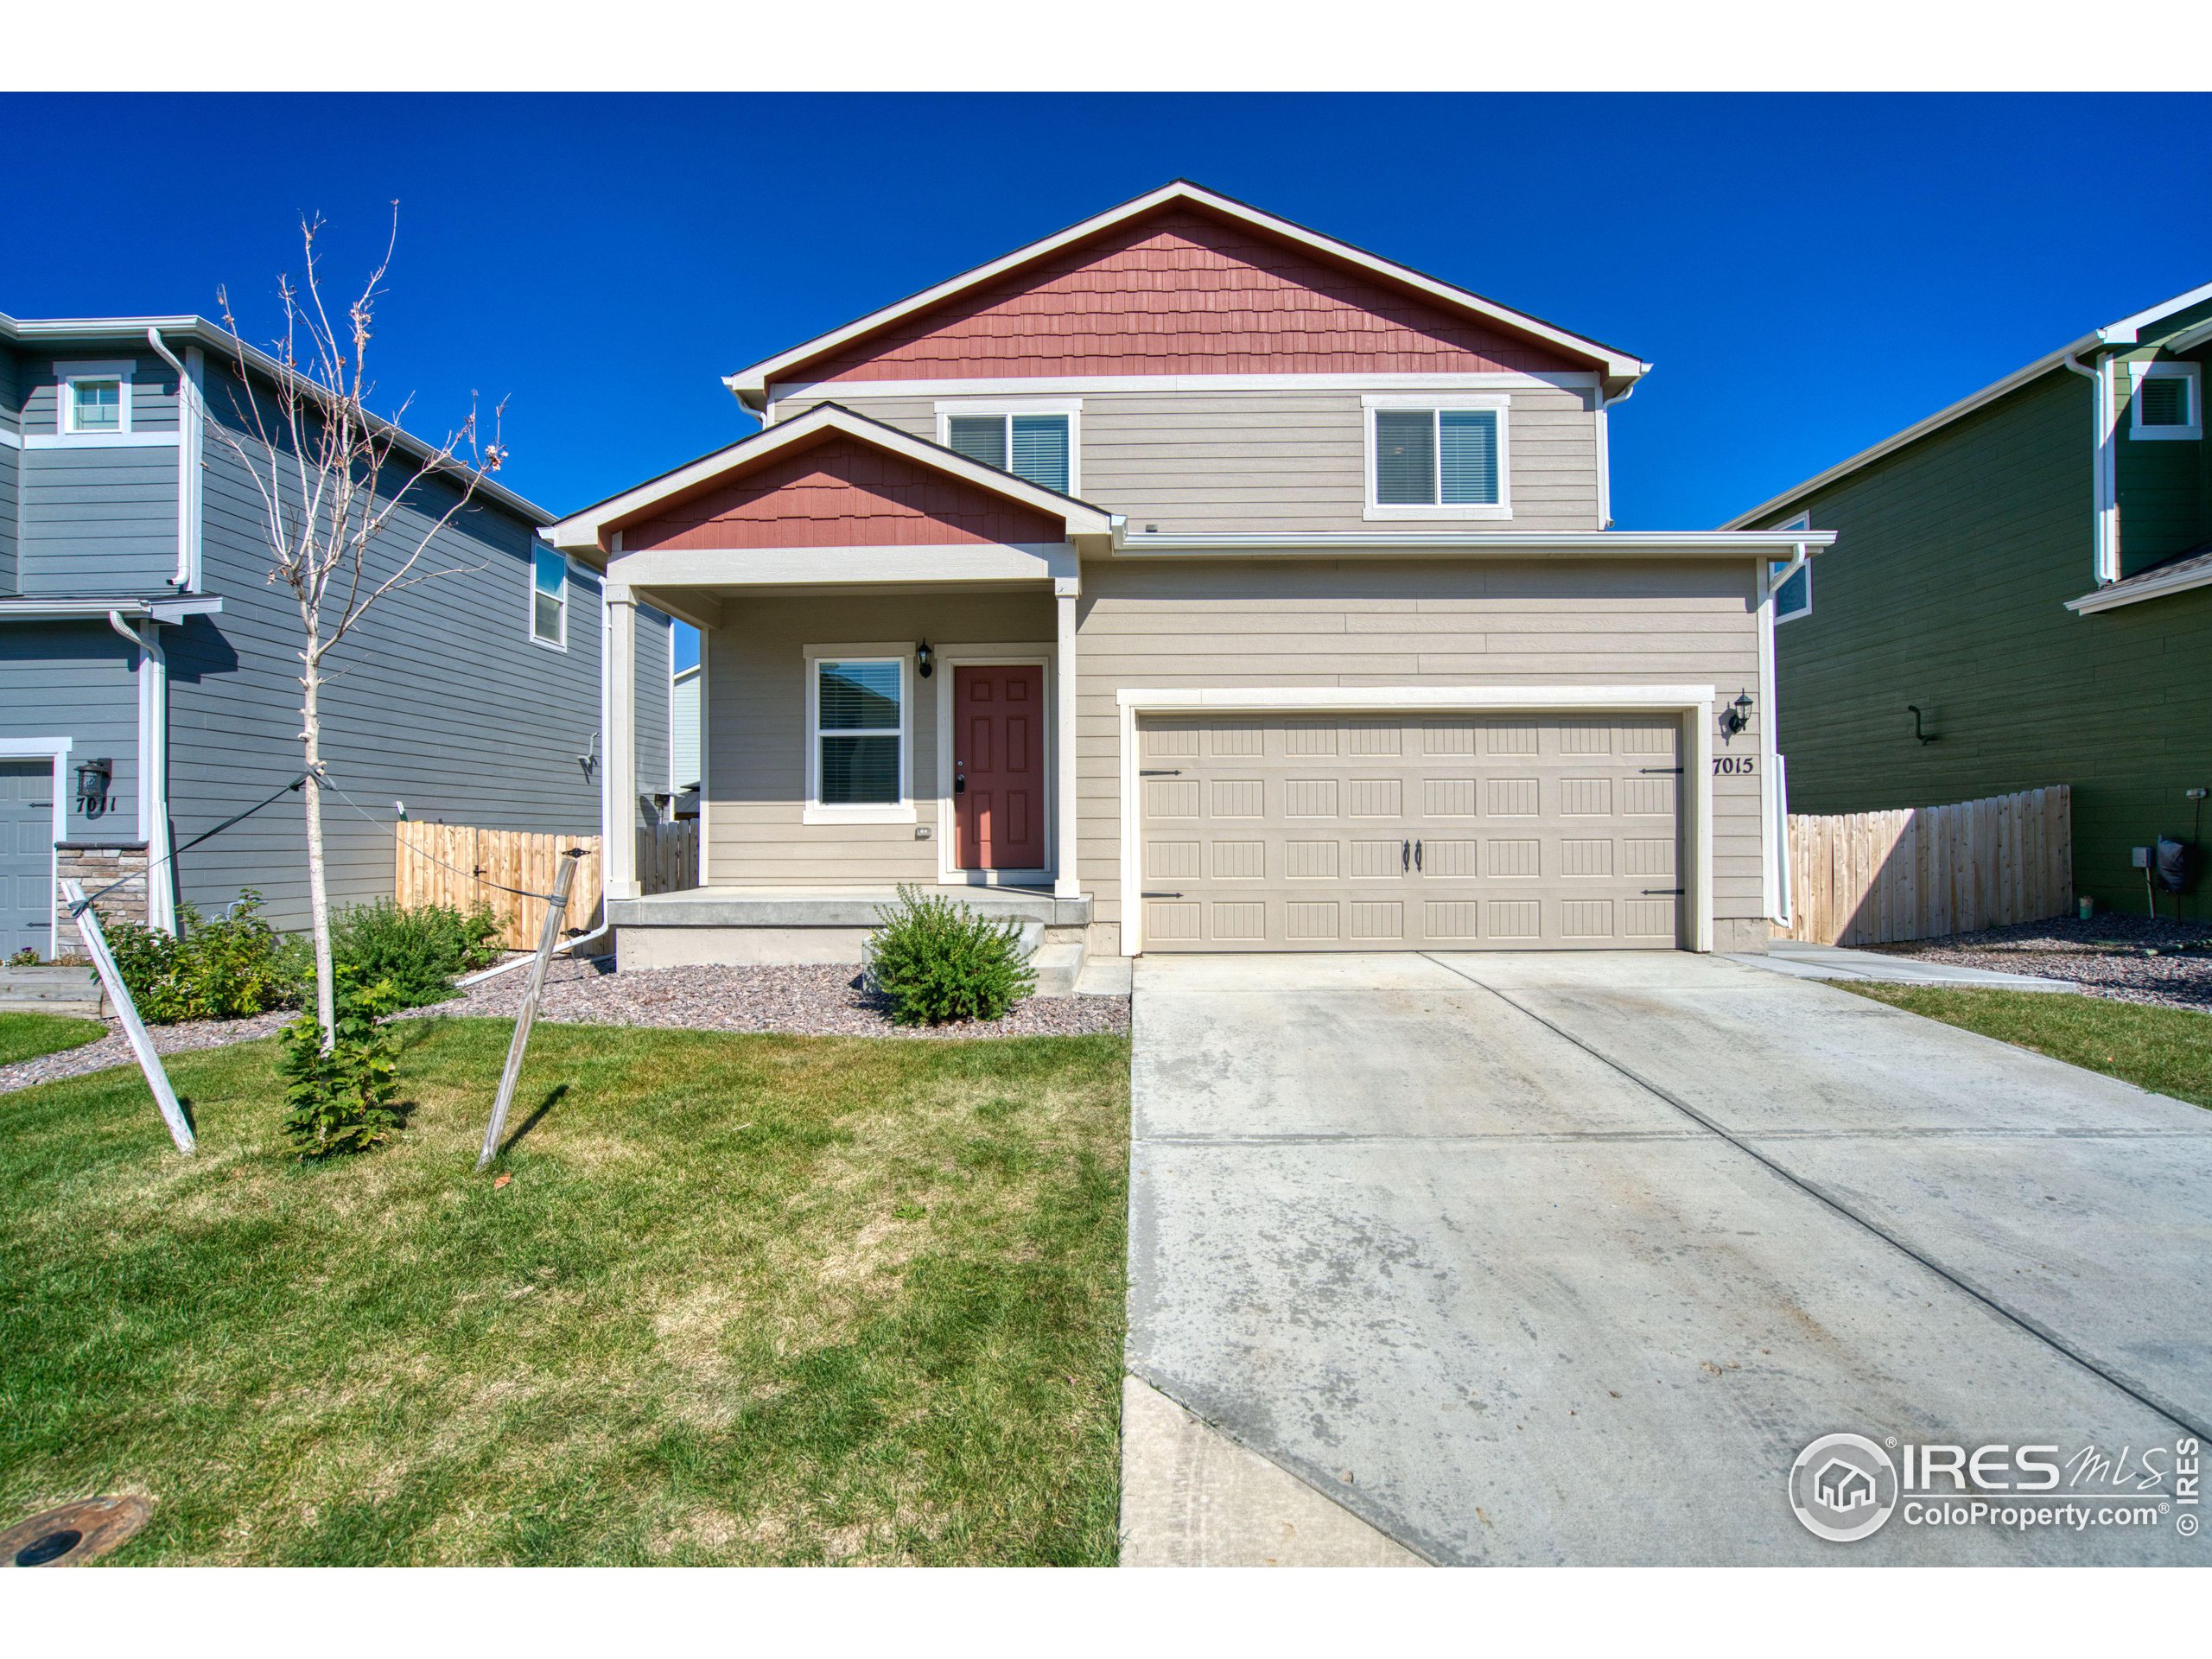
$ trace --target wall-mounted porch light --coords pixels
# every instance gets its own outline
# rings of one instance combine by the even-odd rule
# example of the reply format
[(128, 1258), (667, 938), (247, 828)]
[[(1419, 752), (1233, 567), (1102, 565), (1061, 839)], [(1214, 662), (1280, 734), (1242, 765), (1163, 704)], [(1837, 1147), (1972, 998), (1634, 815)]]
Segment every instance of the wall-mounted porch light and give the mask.
[(104, 807), (112, 779), (113, 766), (111, 758), (92, 758), (77, 764), (74, 769), (79, 799), (86, 811), (96, 811)]
[(1731, 741), (1747, 728), (1753, 703), (1745, 690), (1732, 702), (1724, 707), (1719, 716), (1719, 728), (1725, 741)]
[(918, 675), (925, 680), (931, 677), (934, 664), (934, 653), (931, 646), (925, 640), (918, 645), (916, 651), (916, 665)]

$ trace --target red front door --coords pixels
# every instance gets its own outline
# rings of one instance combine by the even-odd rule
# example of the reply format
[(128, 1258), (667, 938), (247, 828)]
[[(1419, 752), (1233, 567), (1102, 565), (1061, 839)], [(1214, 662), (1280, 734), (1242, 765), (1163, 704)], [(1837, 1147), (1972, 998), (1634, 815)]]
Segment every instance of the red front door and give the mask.
[(953, 669), (955, 807), (957, 867), (964, 870), (1042, 869), (1045, 863), (1045, 800), (1043, 668), (1034, 665), (957, 666)]

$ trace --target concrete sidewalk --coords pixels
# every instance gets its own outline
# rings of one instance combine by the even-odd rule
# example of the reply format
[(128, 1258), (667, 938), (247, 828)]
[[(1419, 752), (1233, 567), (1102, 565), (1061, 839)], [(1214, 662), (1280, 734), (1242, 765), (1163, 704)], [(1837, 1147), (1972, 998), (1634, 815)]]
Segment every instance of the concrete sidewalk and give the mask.
[[(1783, 1484), (1795, 1456), (1820, 1434), (1846, 1430), (1902, 1440), (2149, 1447), (2212, 1422), (2212, 1114), (1807, 981), (1726, 961), (1664, 953), (1141, 958), (1135, 977), (1128, 1370), (1230, 1440), (1432, 1562), (1656, 1564), (2212, 1563), (2212, 1544), (2164, 1531), (2012, 1532), (1892, 1525), (1848, 1547), (1815, 1539), (1789, 1514)], [(1158, 1546), (1158, 1514), (1207, 1512), (1173, 1548), (1196, 1560), (1241, 1532), (1203, 1491), (1161, 1501), (1152, 1462), (1131, 1459), (1129, 1559)]]
[(2007, 989), (2032, 992), (2072, 992), (2079, 988), (2073, 982), (2031, 976), (2002, 973), (1938, 962), (1796, 941), (1777, 940), (1765, 953), (1731, 954), (1726, 960), (1802, 979), (1873, 981), (1897, 984)]

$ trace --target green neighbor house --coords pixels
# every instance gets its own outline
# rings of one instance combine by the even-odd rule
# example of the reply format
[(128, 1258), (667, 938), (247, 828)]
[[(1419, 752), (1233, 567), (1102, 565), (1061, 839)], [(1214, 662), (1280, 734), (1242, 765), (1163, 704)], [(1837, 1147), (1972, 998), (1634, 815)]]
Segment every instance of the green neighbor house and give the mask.
[(2072, 786), (2075, 887), (2107, 907), (2143, 913), (2146, 883), (2131, 853), (2165, 836), (2190, 845), (2188, 892), (2158, 894), (2162, 916), (2212, 917), (2203, 868), (2204, 788), (2212, 785), (2212, 446), (2204, 442), (2203, 370), (2212, 341), (2212, 283), (2090, 333), (1738, 518), (1731, 531), (1804, 524), (1840, 532), (1834, 547), (1777, 594), (1776, 638), (1779, 747), (1786, 757), (1789, 811), (1824, 815), (1944, 804), (2063, 783)]

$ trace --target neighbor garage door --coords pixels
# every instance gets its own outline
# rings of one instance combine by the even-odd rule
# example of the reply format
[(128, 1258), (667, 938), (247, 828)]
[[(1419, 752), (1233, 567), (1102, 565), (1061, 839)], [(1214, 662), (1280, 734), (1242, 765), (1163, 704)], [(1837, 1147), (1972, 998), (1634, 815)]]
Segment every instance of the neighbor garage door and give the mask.
[(1682, 924), (1680, 724), (1673, 715), (1442, 715), (1381, 718), (1299, 716), (1149, 718), (1139, 726), (1142, 948), (1158, 950), (1675, 947)]

